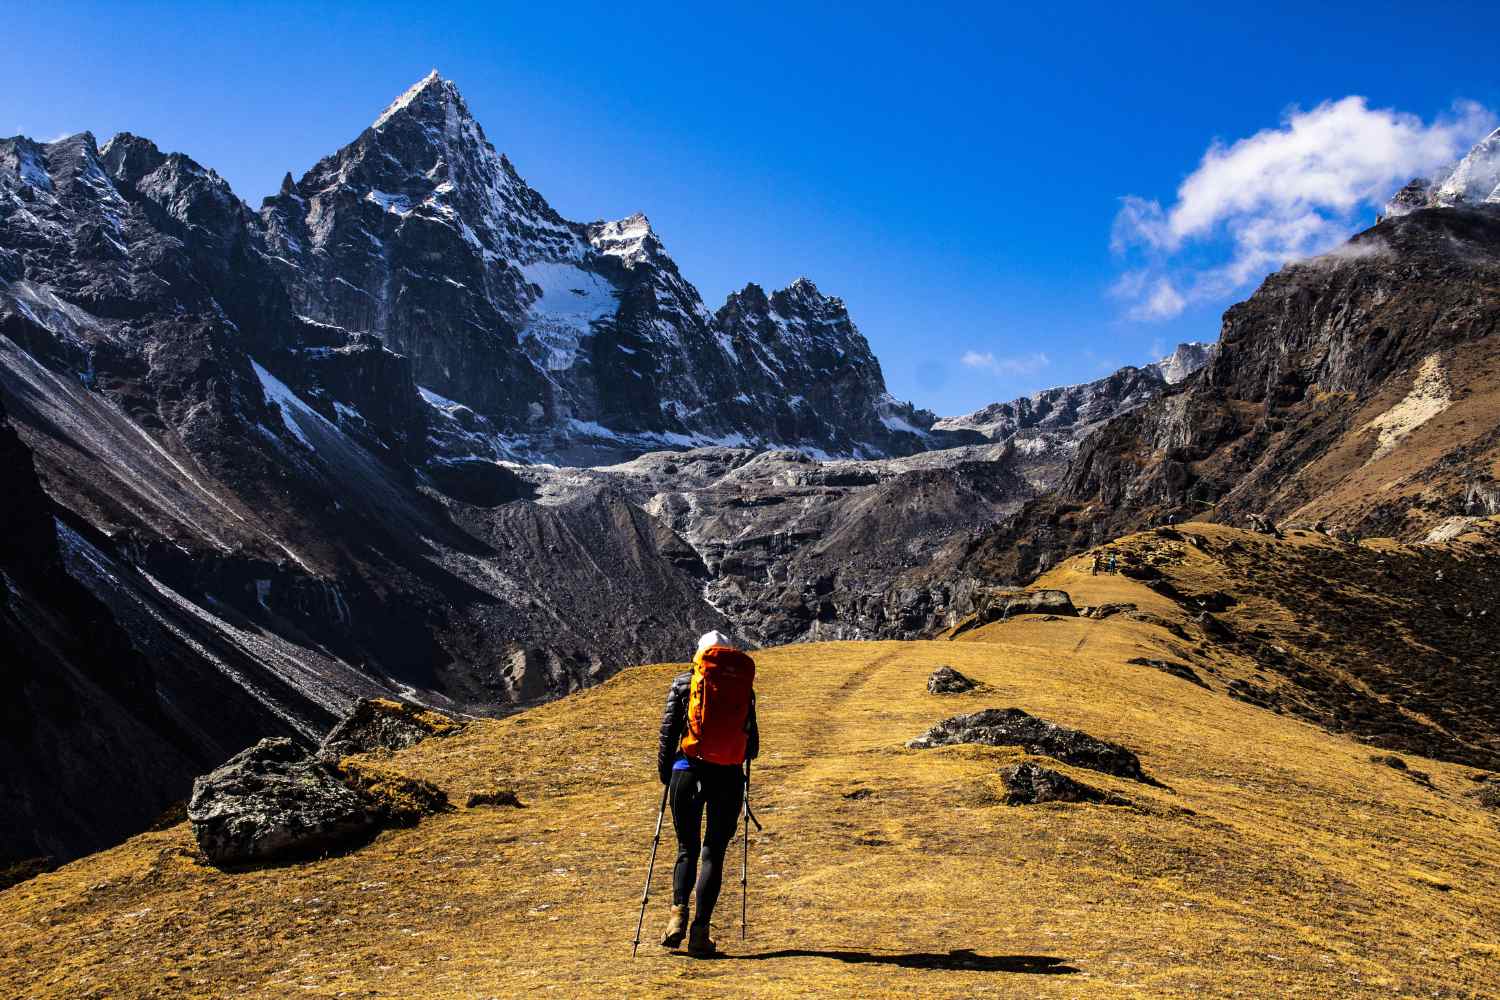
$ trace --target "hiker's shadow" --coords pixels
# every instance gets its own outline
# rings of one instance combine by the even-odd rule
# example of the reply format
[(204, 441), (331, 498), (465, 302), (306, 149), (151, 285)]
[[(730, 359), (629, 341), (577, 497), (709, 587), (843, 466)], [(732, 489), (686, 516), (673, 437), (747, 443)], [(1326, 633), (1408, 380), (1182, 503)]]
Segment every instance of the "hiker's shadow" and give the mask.
[(1039, 975), (1066, 975), (1080, 972), (1079, 968), (1066, 964), (1064, 959), (1049, 956), (1021, 955), (994, 956), (977, 954), (969, 949), (957, 949), (947, 952), (926, 952), (885, 954), (853, 950), (781, 949), (773, 951), (734, 956), (743, 960), (759, 960), (802, 957), (827, 958), (853, 964), (887, 964), (905, 968), (929, 970), (994, 972)]

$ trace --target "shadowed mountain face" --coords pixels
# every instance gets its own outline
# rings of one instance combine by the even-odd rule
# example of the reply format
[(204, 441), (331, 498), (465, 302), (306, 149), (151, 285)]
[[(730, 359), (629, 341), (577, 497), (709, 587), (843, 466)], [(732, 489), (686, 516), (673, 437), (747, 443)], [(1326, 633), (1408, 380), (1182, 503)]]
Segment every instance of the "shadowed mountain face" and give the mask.
[[(213, 172), (126, 134), (99, 148), (87, 134), (43, 146), (20, 138), (0, 143), (0, 386), (16, 447), (57, 510), (6, 527), (34, 548), (15, 552), (8, 575), (68, 575), (31, 595), (10, 626), (41, 651), (25, 662), (40, 691), (26, 713), (32, 748), (5, 755), (0, 779), (15, 795), (19, 826), (0, 851), (65, 857), (100, 846), (184, 796), (189, 778), (262, 734), (314, 737), (361, 695), (398, 692), (443, 706), (485, 708), (554, 695), (596, 681), (623, 663), (664, 659), (724, 619), (701, 599), (704, 569), (689, 548), (628, 500), (601, 486), (547, 507), (525, 502), (526, 485), (492, 462), (441, 461), (427, 469), (429, 407), (415, 389), (412, 362), (369, 333), (345, 334), (298, 317), (280, 277), (267, 262), (256, 220)], [(89, 794), (69, 783), (92, 772), (73, 765), (82, 754), (119, 761), (119, 794)], [(90, 686), (101, 669), (141, 696), (140, 704)], [(108, 642), (63, 642), (95, 617)]]
[[(78, 530), (57, 523), (58, 511), (40, 488), (30, 451), (6, 420), (0, 405), (0, 511), (6, 529), (0, 537), (0, 640), (7, 696), (0, 707), (0, 793), (8, 805), (0, 822), (0, 861), (28, 858), (65, 859), (106, 846), (143, 828), (169, 804), (171, 790), (183, 788), (203, 767), (262, 734), (290, 733), (293, 728), (268, 705), (253, 700), (226, 675), (201, 668), (203, 652), (189, 632), (166, 625), (172, 606), (143, 594), (134, 614), (162, 616), (161, 642), (138, 645), (112, 606), (80, 582), (77, 562), (87, 562), (89, 572), (129, 572), (110, 563)], [(318, 718), (317, 705), (300, 704), (305, 717)]]

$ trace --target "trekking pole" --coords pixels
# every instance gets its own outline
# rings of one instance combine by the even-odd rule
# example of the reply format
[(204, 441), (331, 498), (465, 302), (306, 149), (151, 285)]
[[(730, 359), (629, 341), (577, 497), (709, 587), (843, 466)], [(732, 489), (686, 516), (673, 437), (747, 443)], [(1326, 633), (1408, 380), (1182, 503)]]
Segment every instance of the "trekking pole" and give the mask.
[(646, 910), (648, 904), (655, 859), (660, 840), (663, 821), (670, 785), (664, 786), (648, 867), (648, 873), (643, 892), (640, 915), (632, 949), (632, 958), (636, 957)]
[(750, 823), (753, 822), (758, 832), (762, 830), (762, 826), (754, 815), (750, 805), (750, 763), (747, 759), (745, 766), (744, 821), (741, 888), (742, 886), (742, 918), (741, 922), (742, 942), (746, 939), (747, 931), (748, 887), (748, 832)]

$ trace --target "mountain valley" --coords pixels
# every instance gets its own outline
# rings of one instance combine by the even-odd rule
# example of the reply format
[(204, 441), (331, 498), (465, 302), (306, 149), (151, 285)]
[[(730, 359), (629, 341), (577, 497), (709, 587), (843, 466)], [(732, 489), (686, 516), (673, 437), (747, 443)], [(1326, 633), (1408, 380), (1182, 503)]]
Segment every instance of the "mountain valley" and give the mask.
[[(551, 971), (587, 962), (575, 930), (604, 939), (611, 898), (627, 899), (624, 821), (646, 797), (636, 757), (668, 668), (709, 628), (765, 649), (768, 707), (788, 712), (787, 734), (831, 725), (833, 757), (814, 763), (778, 748), (767, 762), (768, 814), (818, 843), (853, 829), (883, 853), (848, 870), (780, 857), (766, 897), (787, 902), (774, 933), (796, 946), (766, 962), (798, 981), (874, 961), (891, 992), (933, 975), (960, 992), (1025, 961), (968, 967), (919, 929), (907, 955), (844, 959), (846, 937), (879, 924), (888, 898), (841, 922), (798, 924), (849, 903), (840, 884), (909, 882), (926, 907), (948, 899), (944, 938), (989, 954), (1062, 932), (1032, 899), (1011, 931), (995, 930), (959, 887), (998, 876), (986, 837), (1041, 865), (1047, 838), (1075, 839), (1088, 862), (1050, 887), (1084, 928), (1097, 904), (1083, 874), (1176, 887), (1163, 935), (1194, 962), (1170, 974), (1159, 948), (1134, 969), (1107, 937), (1069, 941), (1059, 995), (1119, 995), (1137, 981), (1186, 995), (1215, 961), (1276, 980), (1268, 951), (1342, 995), (1379, 994), (1367, 952), (1455, 995), (1490, 952), (1493, 818), (1472, 796), (1500, 766), (1491, 620), (1500, 496), (1500, 208), (1498, 131), (1437, 181), (1408, 184), (1377, 223), (1331, 253), (1286, 265), (1226, 314), (1216, 343), (1183, 343), (1164, 359), (947, 418), (896, 399), (844, 302), (805, 278), (771, 291), (750, 282), (710, 310), (645, 218), (564, 220), (490, 143), (453, 83), (434, 73), (415, 83), (355, 138), (251, 209), (214, 170), (135, 135), (0, 140), (0, 466), (5, 476), (0, 633), (10, 653), (0, 864), (23, 863), (14, 878), (82, 858), (0, 895), (10, 978), (37, 996), (107, 996), (97, 949), (131, 942), (137, 995), (163, 980), (328, 995), (450, 995), (453, 982), (533, 976), (507, 945), (564, 916), (564, 937), (542, 945)], [(237, 874), (211, 868), (177, 819), (193, 780), (267, 736), (313, 745), (363, 698), (423, 704), (468, 728), (377, 761), (446, 790), (448, 800), (501, 784), (528, 805), (501, 821), (464, 809), (385, 832), (349, 856)], [(988, 685), (961, 703), (977, 711), (997, 698), (1136, 746), (1169, 790), (1106, 783), (1131, 809), (1050, 803), (1008, 824), (993, 767), (1016, 755), (968, 746), (911, 754), (902, 742), (940, 719), (921, 681), (946, 663)], [(1201, 872), (1207, 838), (1234, 831), (1232, 872), (1259, 879), (1289, 842), (1310, 843), (1272, 893), (1208, 935), (1186, 912), (1207, 896), (1228, 907), (1236, 889)], [(586, 904), (550, 891), (535, 848), (582, 814), (602, 853), (556, 864), (601, 890)], [(447, 968), (384, 955), (397, 911), (357, 902), (365, 884), (393, 885), (406, 928), (445, 942)], [(394, 869), (443, 854), (518, 892), (508, 902), (483, 901), (446, 871), (429, 898)], [(236, 954), (169, 946), (180, 925), (207, 939), (258, 940), (255, 913), (300, 929)], [(1348, 903), (1309, 918), (1326, 949), (1273, 914), (1309, 884)], [(552, 785), (514, 763), (549, 755), (610, 776), (607, 789)], [(611, 961), (577, 973), (593, 992), (661, 988), (664, 979)], [(1407, 940), (1375, 941), (1378, 875), (1395, 873)], [(460, 912), (479, 913), (493, 941), (457, 952), (447, 939)], [(874, 817), (856, 815), (835, 779), (877, 786)], [(1342, 834), (1309, 814), (1328, 801), (1359, 820)], [(413, 979), (405, 994), (369, 987), (376, 968)], [(1026, 602), (1055, 590), (1079, 613), (1054, 615)], [(300, 956), (351, 952), (369, 961), (340, 970)], [(956, 860), (923, 883), (916, 857), (936, 852)], [(1384, 860), (1374, 846), (1399, 837), (1410, 858)], [(245, 911), (211, 902), (239, 891), (258, 899)]]

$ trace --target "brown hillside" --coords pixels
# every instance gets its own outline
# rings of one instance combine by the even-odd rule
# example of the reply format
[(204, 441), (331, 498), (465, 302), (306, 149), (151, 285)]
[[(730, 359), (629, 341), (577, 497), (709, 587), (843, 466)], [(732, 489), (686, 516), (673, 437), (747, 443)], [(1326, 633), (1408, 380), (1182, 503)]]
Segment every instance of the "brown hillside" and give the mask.
[[(1080, 558), (1041, 581), (1070, 590), (1077, 605), (1137, 604), (1103, 619), (1026, 616), (977, 628), (958, 641), (796, 645), (757, 653), (764, 751), (754, 792), (766, 833), (752, 837), (749, 940), (740, 942), (738, 887), (727, 884), (715, 932), (732, 957), (699, 963), (646, 942), (634, 961), (629, 949), (659, 791), (651, 763), (655, 722), (674, 665), (635, 667), (598, 687), (502, 721), (483, 721), (380, 761), (381, 767), (433, 781), (460, 805), (475, 791), (514, 789), (524, 806), (463, 808), (384, 834), (362, 850), (305, 864), (228, 874), (206, 865), (185, 826), (145, 835), (0, 894), (0, 983), (23, 997), (275, 997), (736, 996), (1135, 997), (1143, 996), (1470, 997), (1500, 994), (1500, 822), (1476, 795), (1475, 767), (1380, 750), (1305, 722), (1330, 708), (1311, 693), (1336, 670), (1380, 704), (1380, 666), (1397, 663), (1355, 611), (1405, 623), (1400, 584), (1382, 591), (1363, 561), (1454, 559), (1485, 544), (1479, 536), (1427, 551), (1370, 546), (1351, 552), (1321, 537), (1274, 539), (1208, 527), (1202, 545), (1149, 533), (1117, 542), (1128, 566), (1153, 564), (1176, 588), (1169, 595), (1125, 576), (1091, 576)], [(1043, 761), (1130, 804), (1004, 805), (998, 770), (1026, 755), (1006, 748), (905, 749), (905, 742), (951, 714), (1008, 706), (1131, 748), (1161, 788)], [(1264, 635), (1281, 647), (1311, 629), (1295, 617), (1352, 602), (1327, 628), (1329, 644), (1351, 642), (1347, 656), (1296, 651), (1299, 672), (1261, 662), (1242, 639), (1203, 639), (1180, 594), (1221, 590), (1238, 603), (1218, 615), (1230, 636)], [(1494, 738), (1479, 706), (1439, 700), (1435, 680), (1411, 681), (1428, 693), (1396, 710), (1449, 757), (1492, 751)], [(946, 663), (986, 685), (966, 695), (929, 695), (925, 679)], [(664, 918), (667, 865), (659, 861), (648, 935)], [(1321, 576), (1324, 593), (1304, 603), (1276, 588)], [(1254, 683), (1272, 710), (1227, 695), (1231, 681)], [(1201, 685), (1135, 659), (1190, 666)]]

